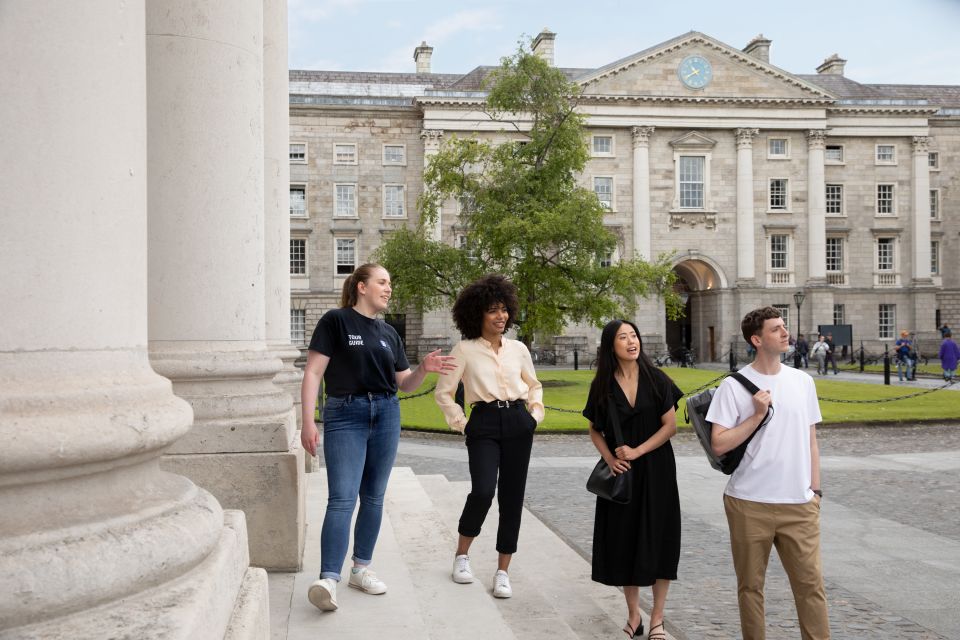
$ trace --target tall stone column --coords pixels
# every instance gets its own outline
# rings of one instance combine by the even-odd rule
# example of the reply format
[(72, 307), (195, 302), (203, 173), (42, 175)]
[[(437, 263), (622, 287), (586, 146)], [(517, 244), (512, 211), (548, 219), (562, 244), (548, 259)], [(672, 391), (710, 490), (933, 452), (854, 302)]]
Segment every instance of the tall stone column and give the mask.
[(265, 319), (267, 346), (273, 355), (283, 361), (283, 367), (274, 379), (275, 383), (291, 395), (297, 428), (301, 427), (300, 392), (302, 372), (293, 365), (301, 353), (290, 341), (290, 280), (289, 257), (290, 232), (289, 197), (289, 103), (287, 41), (287, 0), (264, 0), (264, 51), (263, 72), (264, 100), (264, 189), (265, 243)]
[[(267, 638), (269, 634), (266, 573), (248, 567), (246, 531), (242, 513), (223, 510), (213, 497), (185, 478), (159, 469), (162, 452), (189, 429), (191, 408), (173, 394), (170, 383), (152, 371), (147, 354), (147, 250), (144, 2), (93, 0), (82, 3), (17, 2), (4, 5), (0, 22), (0, 132), (0, 273), (0, 299), (5, 304), (0, 329), (0, 596), (0, 638), (51, 640), (110, 638)], [(235, 633), (238, 619), (249, 623), (244, 634)]]
[(633, 151), (633, 243), (634, 255), (645, 260), (651, 260), (652, 255), (650, 190), (649, 141), (655, 128), (651, 126), (632, 127)]
[[(426, 169), (432, 156), (436, 155), (439, 152), (444, 132), (436, 129), (425, 129), (421, 131), (420, 136), (424, 143), (424, 168)], [(442, 211), (438, 211), (436, 220), (432, 230), (432, 239), (438, 242), (442, 240)]]
[(825, 205), (825, 130), (809, 130), (807, 134), (808, 146), (808, 263), (808, 285), (826, 285), (825, 242), (826, 238)]
[(152, 0), (147, 9), (147, 53), (150, 360), (157, 371), (172, 380), (174, 392), (191, 403), (194, 413), (194, 429), (171, 448), (163, 467), (186, 475), (215, 495), (223, 505), (244, 510), (249, 530), (251, 563), (270, 569), (298, 569), (304, 541), (303, 452), (297, 441), (291, 396), (272, 382), (283, 365), (265, 346), (265, 282), (263, 30), (264, 16), (261, 0), (197, 4), (191, 0)]
[(912, 147), (913, 173), (912, 177), (913, 209), (913, 262), (912, 266), (913, 280), (919, 284), (931, 284), (931, 248), (930, 197), (930, 183), (928, 158), (929, 150), (929, 139), (925, 136), (913, 137)]
[(755, 284), (755, 241), (754, 218), (754, 191), (753, 186), (752, 139), (760, 133), (757, 128), (740, 128), (735, 131), (737, 148), (737, 283)]

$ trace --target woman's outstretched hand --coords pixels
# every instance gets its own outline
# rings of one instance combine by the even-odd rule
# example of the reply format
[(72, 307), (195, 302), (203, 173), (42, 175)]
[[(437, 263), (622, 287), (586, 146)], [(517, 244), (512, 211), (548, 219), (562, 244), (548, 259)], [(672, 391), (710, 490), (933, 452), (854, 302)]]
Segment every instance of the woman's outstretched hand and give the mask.
[(456, 369), (455, 358), (452, 356), (445, 356), (441, 355), (441, 349), (437, 349), (424, 357), (421, 364), (425, 371), (446, 375), (446, 372)]

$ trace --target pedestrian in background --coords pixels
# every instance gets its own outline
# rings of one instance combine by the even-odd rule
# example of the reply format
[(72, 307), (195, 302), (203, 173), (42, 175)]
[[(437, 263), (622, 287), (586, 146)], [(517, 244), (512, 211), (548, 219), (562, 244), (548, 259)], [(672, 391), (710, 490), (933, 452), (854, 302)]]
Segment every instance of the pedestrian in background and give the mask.
[(818, 340), (814, 345), (811, 351), (811, 356), (817, 361), (817, 375), (825, 375), (827, 371), (826, 364), (826, 358), (829, 348), (825, 340), (825, 336), (821, 334), (818, 335)]
[(809, 346), (803, 334), (798, 334), (797, 340), (795, 348), (802, 361), (803, 368), (808, 368), (809, 364)]
[(948, 329), (944, 334), (944, 338), (940, 346), (938, 358), (939, 357), (943, 371), (944, 380), (948, 381), (952, 381), (956, 373), (957, 366), (960, 359), (960, 348), (952, 339), (952, 332)]
[(909, 336), (909, 331), (904, 330), (900, 332), (900, 337), (895, 343), (898, 380), (904, 381), (904, 371), (908, 380), (913, 379), (915, 362), (914, 357), (913, 343)]

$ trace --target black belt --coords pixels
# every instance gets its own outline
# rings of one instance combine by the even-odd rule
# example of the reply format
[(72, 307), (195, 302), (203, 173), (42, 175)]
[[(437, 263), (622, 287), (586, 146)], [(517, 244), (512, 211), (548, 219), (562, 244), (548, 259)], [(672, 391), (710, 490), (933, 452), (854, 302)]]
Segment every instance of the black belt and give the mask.
[(344, 399), (348, 401), (354, 398), (363, 398), (365, 397), (369, 400), (384, 398), (388, 398), (394, 396), (395, 392), (363, 392), (359, 393), (342, 395), (327, 395), (328, 398)]
[(518, 399), (516, 400), (496, 400), (488, 402), (478, 401), (471, 404), (472, 409), (483, 409), (492, 408), (501, 409), (520, 408), (525, 407), (526, 401), (522, 399)]

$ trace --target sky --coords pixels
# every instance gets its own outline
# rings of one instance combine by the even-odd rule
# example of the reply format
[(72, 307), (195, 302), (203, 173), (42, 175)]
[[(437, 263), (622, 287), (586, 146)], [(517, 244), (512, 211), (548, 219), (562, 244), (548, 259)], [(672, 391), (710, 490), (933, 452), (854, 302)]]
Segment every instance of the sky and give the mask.
[(847, 60), (845, 76), (862, 83), (943, 84), (960, 85), (960, 0), (640, 0), (488, 0), (484, 1), (430, 0), (288, 0), (290, 69), (402, 72), (414, 72), (413, 49), (424, 40), (433, 47), (432, 72), (465, 73), (480, 65), (497, 65), (501, 57), (514, 53), (521, 38), (536, 36), (544, 27), (556, 33), (556, 65), (562, 67), (599, 67), (693, 30), (741, 50), (758, 33), (773, 41), (769, 60), (777, 67), (796, 74), (813, 74), (824, 59), (835, 53)]

